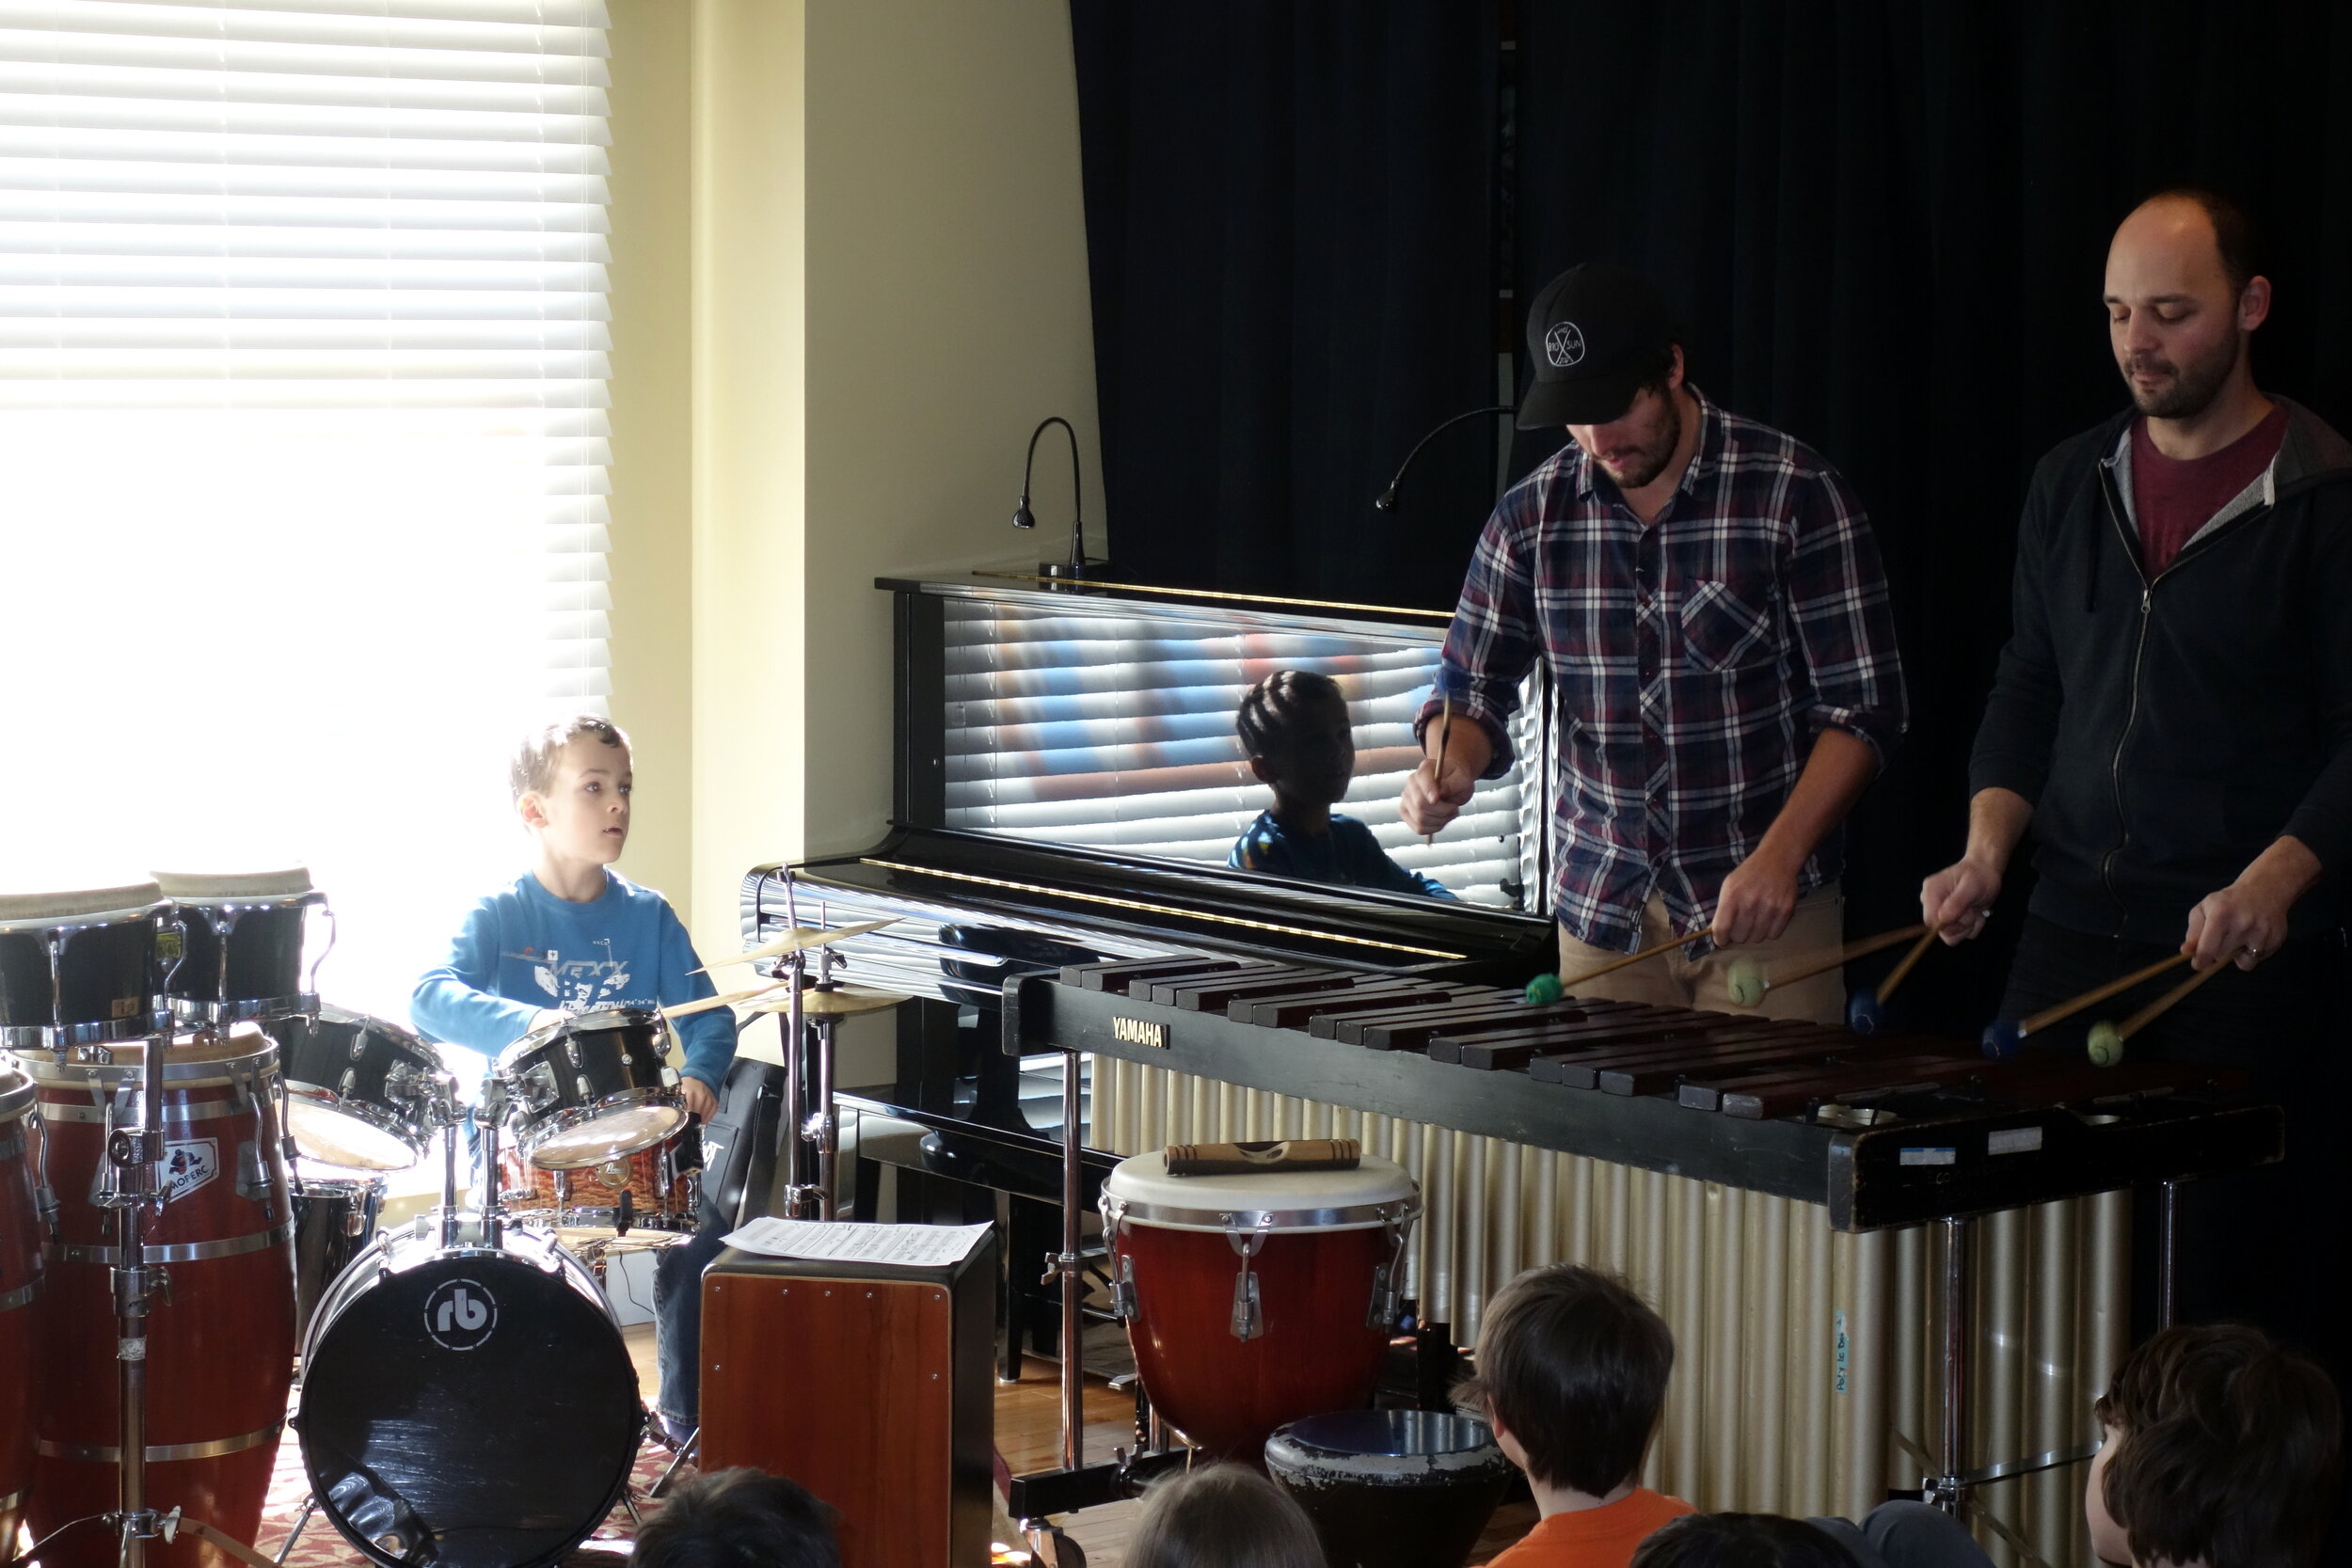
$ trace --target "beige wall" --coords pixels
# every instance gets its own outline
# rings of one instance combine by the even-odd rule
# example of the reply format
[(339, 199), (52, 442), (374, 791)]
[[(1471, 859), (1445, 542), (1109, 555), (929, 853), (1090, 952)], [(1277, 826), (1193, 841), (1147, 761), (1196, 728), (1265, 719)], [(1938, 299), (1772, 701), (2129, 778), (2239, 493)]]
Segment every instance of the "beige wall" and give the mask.
[(1017, 555), (1053, 539), (1069, 515), (1067, 450), (1041, 444), (1034, 505), (1046, 528), (1027, 538), (1008, 527), (1027, 433), (1044, 414), (1063, 413), (1079, 428), (1098, 551), (1101, 513), (1074, 84), (1064, 0), (612, 0), (615, 158), (614, 186), (614, 713), (640, 736), (641, 821), (628, 869), (671, 893), (707, 952), (736, 945), (736, 885), (757, 862), (864, 847), (882, 832), (890, 797), (890, 603), (869, 585), (878, 572)]

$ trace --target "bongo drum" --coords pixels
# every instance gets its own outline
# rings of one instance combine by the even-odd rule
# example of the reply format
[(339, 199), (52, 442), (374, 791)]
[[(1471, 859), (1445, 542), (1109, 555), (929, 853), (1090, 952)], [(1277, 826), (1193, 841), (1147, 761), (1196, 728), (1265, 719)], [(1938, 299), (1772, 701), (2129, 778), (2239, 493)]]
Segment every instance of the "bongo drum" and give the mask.
[(1311, 1414), (1369, 1403), (1395, 1320), (1406, 1240), (1420, 1208), (1417, 1185), (1397, 1164), (1367, 1155), (1357, 1169), (1180, 1178), (1168, 1175), (1164, 1152), (1152, 1151), (1122, 1161), (1105, 1180), (1101, 1202), (1106, 1244), (1113, 1260), (1115, 1307), (1125, 1322), (1140, 1378), (1157, 1412), (1194, 1443), (1218, 1456), (1261, 1465), (1265, 1438), (1279, 1425)]
[(56, 890), (0, 890), (0, 1049), (39, 1049), (137, 1038), (151, 1029), (159, 922), (165, 911), (156, 883), (136, 881)]
[(1312, 1519), (1331, 1564), (1357, 1568), (1462, 1568), (1512, 1478), (1512, 1467), (1485, 1422), (1457, 1414), (1409, 1410), (1356, 1410), (1321, 1414), (1284, 1425), (1268, 1439), (1263, 1452), (1268, 1471)]
[(35, 1382), (40, 1364), (34, 1312), (45, 1284), (35, 1173), (41, 1132), (32, 1083), (20, 1072), (0, 1065), (0, 1552), (14, 1551), (17, 1527), (33, 1476)]
[(231, 873), (158, 871), (154, 878), (182, 927), (180, 961), (167, 974), (164, 991), (175, 1017), (184, 1022), (261, 1019), (317, 1009), (315, 964), (306, 984), (302, 965), (308, 910), (325, 905), (325, 895), (312, 887), (307, 868), (298, 867)]
[[(35, 1319), (46, 1382), (36, 1406), (37, 1468), (25, 1515), (38, 1538), (68, 1521), (115, 1507), (119, 1418), (114, 1303), (109, 1279), (119, 1239), (111, 1211), (98, 1207), (107, 1115), (129, 1121), (150, 1049), (164, 1046), (162, 1212), (145, 1222), (146, 1257), (168, 1270), (171, 1290), (153, 1303), (148, 1329), (148, 1496), (164, 1509), (175, 1506), (245, 1542), (258, 1530), (286, 1408), (295, 1353), (293, 1220), (275, 1104), (276, 1048), (255, 1025), (240, 1024), (220, 1034), (155, 1038), (93, 1050), (19, 1053), (34, 1084), (49, 1146), (48, 1173), (62, 1205), (48, 1289)], [(43, 1568), (111, 1568), (117, 1543), (103, 1530), (83, 1529), (45, 1551)], [(174, 1544), (150, 1543), (148, 1561), (156, 1568), (236, 1568), (228, 1556), (184, 1533)]]

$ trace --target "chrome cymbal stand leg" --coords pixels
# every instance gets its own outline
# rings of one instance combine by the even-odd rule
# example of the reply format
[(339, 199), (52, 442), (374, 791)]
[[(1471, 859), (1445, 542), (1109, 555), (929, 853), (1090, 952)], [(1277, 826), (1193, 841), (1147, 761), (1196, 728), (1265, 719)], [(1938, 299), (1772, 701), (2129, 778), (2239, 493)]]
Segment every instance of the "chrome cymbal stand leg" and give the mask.
[[(158, 1177), (163, 1137), (160, 1102), (167, 1035), (145, 1041), (143, 1081), (137, 1122), (129, 1128), (113, 1126), (111, 1105), (106, 1116), (106, 1168), (99, 1203), (116, 1211), (120, 1260), (110, 1270), (117, 1325), (119, 1415), (118, 1507), (107, 1520), (119, 1532), (120, 1568), (144, 1568), (147, 1542), (166, 1533), (167, 1521), (149, 1505), (146, 1490), (148, 1319), (153, 1296), (167, 1291), (167, 1275), (145, 1260), (144, 1216), (162, 1208), (165, 1198)], [(168, 1526), (176, 1528), (178, 1510), (174, 1510)]]
[(275, 1560), (282, 1567), (297, 1543), (317, 1507), (316, 1494), (307, 1495), (300, 1507), (285, 1540), (276, 1555)]
[(679, 1445), (673, 1460), (647, 1493), (648, 1497), (657, 1499), (666, 1495), (678, 1470), (697, 1456), (700, 1430), (698, 1425)]

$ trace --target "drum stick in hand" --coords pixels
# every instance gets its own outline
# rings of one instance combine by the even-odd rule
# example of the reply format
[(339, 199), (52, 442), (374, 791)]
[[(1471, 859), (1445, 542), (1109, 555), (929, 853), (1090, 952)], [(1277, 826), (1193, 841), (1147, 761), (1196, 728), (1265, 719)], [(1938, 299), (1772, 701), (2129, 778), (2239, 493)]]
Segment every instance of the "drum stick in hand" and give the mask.
[[(1449, 747), (1452, 711), (1450, 692), (1442, 696), (1439, 747), (1433, 773), (1433, 785), (1441, 788), (1443, 770)], [(1425, 846), (1434, 844), (1434, 830), (1423, 837)]]

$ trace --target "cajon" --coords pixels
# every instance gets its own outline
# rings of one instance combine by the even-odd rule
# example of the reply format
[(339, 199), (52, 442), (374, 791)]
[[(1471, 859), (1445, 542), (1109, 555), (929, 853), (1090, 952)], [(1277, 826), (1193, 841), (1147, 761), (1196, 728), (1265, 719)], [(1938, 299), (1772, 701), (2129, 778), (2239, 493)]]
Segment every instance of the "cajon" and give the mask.
[(989, 1560), (993, 1448), (992, 1382), (994, 1321), (995, 1242), (991, 1234), (957, 1265), (935, 1269), (906, 1269), (773, 1258), (727, 1249), (709, 1264), (703, 1276), (701, 1466), (705, 1472), (745, 1465), (795, 1480), (837, 1511), (844, 1568), (981, 1568)]

